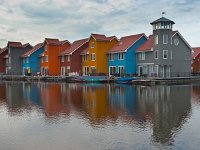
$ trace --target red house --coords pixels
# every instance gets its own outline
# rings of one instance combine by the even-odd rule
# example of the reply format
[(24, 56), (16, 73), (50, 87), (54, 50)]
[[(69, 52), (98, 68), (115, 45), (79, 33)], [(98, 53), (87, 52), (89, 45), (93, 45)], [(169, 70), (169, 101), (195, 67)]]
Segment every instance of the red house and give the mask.
[(66, 49), (61, 53), (60, 54), (60, 60), (61, 68), (60, 66), (61, 74), (62, 75), (69, 75), (69, 73), (76, 73), (81, 74), (82, 66), (81, 64), (82, 60), (81, 55), (80, 55), (82, 51), (88, 47), (88, 39), (81, 39), (83, 40), (78, 40), (73, 42), (71, 46)]
[(6, 47), (0, 50), (0, 71), (1, 75), (2, 73), (6, 73), (6, 59), (5, 58), (8, 54), (8, 48)]
[(193, 59), (192, 64), (192, 72), (195, 73), (200, 73), (200, 47), (195, 47), (197, 48), (193, 48), (194, 53), (192, 55), (192, 61)]

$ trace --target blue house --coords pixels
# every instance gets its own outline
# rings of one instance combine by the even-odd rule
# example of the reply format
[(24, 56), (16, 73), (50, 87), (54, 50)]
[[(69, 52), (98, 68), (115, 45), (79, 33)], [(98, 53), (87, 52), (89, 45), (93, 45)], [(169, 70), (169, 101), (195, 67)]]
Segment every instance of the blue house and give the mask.
[(36, 75), (39, 71), (40, 73), (40, 62), (39, 55), (44, 52), (44, 47), (43, 43), (40, 43), (36, 45), (29, 51), (28, 51), (22, 55), (22, 70), (23, 68), (22, 74), (25, 75), (35, 74)]
[(122, 37), (116, 45), (107, 51), (108, 61), (108, 70), (109, 76), (118, 74), (119, 76), (128, 75), (135, 75), (137, 70), (136, 67), (136, 49), (148, 39), (144, 33), (141, 34), (134, 35), (123, 37)]

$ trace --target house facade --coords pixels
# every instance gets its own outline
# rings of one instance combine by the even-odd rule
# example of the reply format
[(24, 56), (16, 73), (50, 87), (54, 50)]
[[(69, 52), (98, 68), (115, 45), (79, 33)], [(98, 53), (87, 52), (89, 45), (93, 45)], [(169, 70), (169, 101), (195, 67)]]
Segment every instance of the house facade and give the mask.
[(116, 43), (117, 45), (118, 40), (115, 36), (109, 37), (104, 36), (106, 35), (96, 34), (91, 34), (90, 38), (89, 39), (89, 45), (88, 49), (86, 49), (81, 53), (82, 57), (82, 71), (83, 75), (98, 75), (103, 74), (108, 75), (107, 64), (107, 57), (106, 55), (108, 50), (114, 46)]
[(136, 64), (136, 49), (147, 40), (147, 38), (145, 34), (136, 34), (138, 35), (134, 35), (122, 37), (116, 45), (107, 51), (108, 63), (108, 74), (109, 76), (114, 75), (120, 76), (127, 75), (136, 75), (137, 65)]
[(172, 21), (166, 18), (163, 17), (151, 23), (153, 27), (153, 34), (148, 37), (147, 41), (142, 44), (137, 50), (137, 72), (139, 76), (160, 77), (165, 77), (163, 78), (171, 77), (175, 77), (190, 76), (191, 74), (191, 57), (192, 49), (185, 39), (183, 37), (178, 31), (172, 31), (173, 25), (176, 24)]
[(22, 55), (22, 74), (25, 75), (35, 75), (39, 73), (40, 71), (40, 62), (39, 55), (44, 52), (44, 48), (43, 43), (38, 43), (40, 44), (35, 45), (33, 48)]
[(200, 73), (200, 47), (195, 47), (194, 49), (193, 47), (192, 61), (192, 67), (191, 70), (192, 68), (192, 73)]
[(61, 52), (62, 52), (70, 46), (70, 42), (66, 40), (67, 41), (60, 41), (57, 39), (52, 39), (46, 38), (44, 42), (44, 51), (40, 56), (40, 66), (41, 66), (40, 70), (42, 75), (56, 76), (60, 75), (60, 63), (59, 56)]
[(5, 56), (6, 62), (6, 74), (13, 75), (22, 75), (22, 62), (21, 55), (28, 51), (33, 47), (29, 44), (22, 45), (22, 43), (20, 42), (8, 42), (7, 46), (8, 50), (8, 54), (9, 55)]
[(66, 76), (64, 75), (69, 75), (69, 73), (78, 74), (76, 75), (81, 75), (82, 68), (81, 61), (82, 63), (81, 53), (84, 49), (88, 48), (88, 39), (83, 39), (75, 41), (71, 44), (71, 45), (60, 54), (60, 62), (61, 68), (60, 66), (61, 75)]
[(0, 74), (5, 74), (6, 72), (6, 61), (5, 56), (9, 55), (8, 54), (8, 48), (6, 47), (0, 50)]

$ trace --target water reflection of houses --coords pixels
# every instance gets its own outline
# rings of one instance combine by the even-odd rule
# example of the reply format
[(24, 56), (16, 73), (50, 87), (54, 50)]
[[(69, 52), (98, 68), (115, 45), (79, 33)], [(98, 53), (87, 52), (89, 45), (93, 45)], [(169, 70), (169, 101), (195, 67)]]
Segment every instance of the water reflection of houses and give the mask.
[(53, 117), (61, 115), (68, 115), (70, 111), (69, 108), (67, 99), (64, 99), (62, 96), (61, 86), (60, 84), (52, 83), (40, 83), (40, 94), (42, 105), (43, 105), (46, 116), (49, 117), (53, 116)]
[(8, 107), (10, 113), (11, 112), (14, 116), (14, 114), (22, 112), (25, 110), (30, 110), (31, 107), (30, 106), (28, 102), (24, 99), (22, 89), (22, 84), (20, 83), (11, 82), (7, 82), (5, 83), (6, 93), (6, 103)]
[(153, 140), (154, 140), (163, 144), (167, 144), (173, 141), (173, 133), (182, 128), (182, 126), (185, 121), (189, 116), (191, 109), (191, 87), (189, 86), (163, 86), (145, 87), (139, 86), (141, 87), (137, 87), (137, 113), (151, 119), (153, 127)]
[(117, 118), (117, 112), (110, 108), (109, 109), (108, 102), (108, 85), (106, 84), (89, 84), (81, 87), (83, 87), (83, 107), (89, 117), (88, 118), (91, 122), (93, 124), (101, 124), (105, 123), (109, 119), (116, 120)]
[(193, 97), (192, 98), (193, 102), (197, 103), (196, 104), (200, 105), (200, 86), (197, 85), (193, 85), (192, 89), (192, 93)]

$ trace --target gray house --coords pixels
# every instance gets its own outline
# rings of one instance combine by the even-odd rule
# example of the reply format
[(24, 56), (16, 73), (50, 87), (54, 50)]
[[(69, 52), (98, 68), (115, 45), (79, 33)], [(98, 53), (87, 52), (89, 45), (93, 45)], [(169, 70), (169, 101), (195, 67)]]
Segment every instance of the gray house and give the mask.
[(153, 34), (148, 37), (147, 41), (142, 44), (137, 50), (137, 72), (139, 76), (158, 77), (183, 77), (190, 76), (191, 74), (191, 60), (192, 48), (178, 31), (174, 31), (172, 30), (174, 22), (166, 18), (163, 17), (151, 23), (153, 27)]
[(23, 46), (21, 42), (8, 42), (7, 46), (8, 50), (8, 55), (4, 58), (6, 58), (6, 74), (18, 75), (22, 75), (22, 61), (21, 57), (24, 53), (32, 48), (33, 47), (29, 44), (24, 44)]

